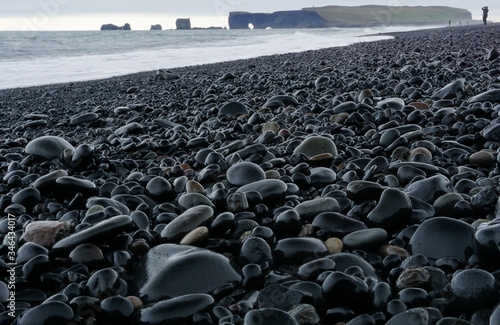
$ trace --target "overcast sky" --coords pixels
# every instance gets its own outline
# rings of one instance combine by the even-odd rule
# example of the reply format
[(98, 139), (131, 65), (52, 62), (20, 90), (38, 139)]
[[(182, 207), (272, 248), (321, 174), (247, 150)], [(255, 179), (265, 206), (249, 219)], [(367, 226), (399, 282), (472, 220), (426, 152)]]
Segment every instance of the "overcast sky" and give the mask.
[[(41, 29), (50, 29), (55, 21), (63, 21), (65, 17), (86, 16), (91, 15), (101, 20), (105, 17), (112, 17), (126, 21), (129, 16), (146, 15), (157, 17), (163, 16), (194, 17), (198, 16), (217, 17), (227, 20), (227, 14), (231, 11), (241, 11), (268, 12), (280, 10), (297, 9), (305, 7), (333, 5), (342, 5), (346, 4), (337, 0), (204, 0), (185, 0), (179, 1), (163, 0), (32, 0), (0, 0), (0, 30), (11, 29), (17, 24), (27, 24), (26, 19)], [(412, 0), (351, 0), (348, 5), (361, 5), (372, 4), (397, 6), (436, 5), (449, 6), (471, 10), (474, 19), (481, 19), (481, 7), (486, 5), (490, 6), (490, 18), (493, 20), (500, 15), (496, 13), (495, 9), (500, 13), (500, 4), (493, 0), (481, 0), (480, 2), (460, 0)], [(78, 24), (78, 20), (73, 20), (73, 24)]]

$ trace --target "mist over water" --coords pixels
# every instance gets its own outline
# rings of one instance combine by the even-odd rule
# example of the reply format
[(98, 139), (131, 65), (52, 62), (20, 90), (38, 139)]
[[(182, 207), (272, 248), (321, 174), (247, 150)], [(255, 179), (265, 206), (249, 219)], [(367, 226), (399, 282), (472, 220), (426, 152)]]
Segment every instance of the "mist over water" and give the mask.
[(305, 51), (337, 46), (343, 46), (358, 42), (385, 39), (389, 36), (362, 36), (382, 32), (418, 29), (409, 27), (393, 28), (347, 29), (334, 28), (328, 29), (231, 30), (145, 31), (129, 31), (15, 32), (0, 32), (0, 89), (97, 79), (162, 68), (172, 68), (227, 61), (276, 54)]

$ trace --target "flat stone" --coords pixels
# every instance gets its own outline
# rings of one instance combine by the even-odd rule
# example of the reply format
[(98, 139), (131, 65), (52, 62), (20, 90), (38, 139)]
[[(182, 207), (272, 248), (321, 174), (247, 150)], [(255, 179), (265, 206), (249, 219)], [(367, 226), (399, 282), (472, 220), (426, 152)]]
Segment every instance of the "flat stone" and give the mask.
[(241, 283), (241, 270), (222, 255), (208, 250), (194, 247), (174, 244), (162, 244), (151, 249), (141, 260), (133, 272), (135, 278), (132, 285), (134, 290), (143, 301), (152, 302), (193, 293), (209, 293), (223, 284), (229, 282)]
[(328, 153), (334, 156), (338, 155), (337, 149), (335, 143), (330, 139), (326, 137), (320, 136), (314, 136), (306, 138), (294, 151), (293, 154), (304, 153), (308, 158), (316, 156), (320, 154)]
[(203, 225), (209, 223), (213, 219), (214, 213), (213, 209), (210, 206), (200, 205), (189, 209), (177, 217), (172, 221), (163, 229), (161, 233), (161, 237), (164, 241), (169, 242), (179, 242), (183, 237), (196, 228)]
[(374, 251), (380, 248), (383, 244), (387, 242), (388, 234), (384, 229), (380, 228), (370, 228), (356, 231), (346, 235), (342, 240), (345, 248), (351, 251), (358, 249), (366, 251)]
[(237, 186), (241, 186), (249, 184), (258, 181), (267, 179), (264, 170), (259, 166), (251, 162), (241, 162), (232, 166), (227, 170), (226, 177), (229, 183)]
[(75, 149), (69, 142), (62, 138), (55, 136), (43, 136), (30, 141), (27, 145), (25, 149), (26, 154), (30, 154), (50, 160), (57, 158), (62, 158), (64, 150), (68, 149), (73, 153)]
[(327, 255), (328, 251), (325, 245), (321, 240), (314, 238), (289, 238), (278, 241), (274, 250), (274, 255), (277, 263), (300, 265), (312, 257), (322, 257)]
[(282, 180), (268, 179), (254, 182), (243, 186), (238, 189), (237, 192), (247, 193), (253, 191), (260, 193), (265, 203), (273, 206), (278, 204), (285, 198), (288, 187)]
[(288, 313), (278, 309), (274, 308), (261, 308), (263, 309), (249, 311), (245, 316), (244, 321), (244, 325), (260, 325), (264, 324), (283, 325), (299, 325), (295, 319)]
[(444, 257), (455, 257), (466, 262), (473, 253), (474, 239), (474, 228), (464, 222), (450, 218), (444, 217), (438, 217), (424, 221), (417, 229), (409, 241), (410, 249), (413, 254), (421, 254), (429, 258), (438, 259)]
[(340, 206), (337, 200), (333, 198), (326, 197), (324, 198), (319, 198), (303, 202), (298, 205), (294, 208), (299, 215), (302, 220), (311, 220), (321, 213), (326, 212), (341, 212)]
[(71, 235), (55, 243), (51, 251), (53, 254), (58, 255), (68, 252), (77, 247), (78, 245), (86, 243), (98, 243), (107, 240), (112, 239), (113, 237), (129, 227), (133, 222), (130, 216), (120, 215), (122, 216), (116, 216), (98, 223), (93, 226)]

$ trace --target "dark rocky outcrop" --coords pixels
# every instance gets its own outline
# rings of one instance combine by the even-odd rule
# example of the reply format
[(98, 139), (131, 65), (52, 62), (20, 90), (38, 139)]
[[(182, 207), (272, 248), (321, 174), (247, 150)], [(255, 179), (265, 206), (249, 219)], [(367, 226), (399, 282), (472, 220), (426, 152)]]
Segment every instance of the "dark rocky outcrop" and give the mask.
[(187, 30), (191, 29), (191, 23), (189, 18), (180, 18), (176, 20), (176, 29), (181, 30)]
[(119, 26), (112, 24), (106, 24), (102, 25), (100, 30), (131, 30), (131, 28), (130, 24), (127, 23), (123, 26)]
[(156, 25), (151, 25), (150, 31), (151, 30), (162, 30), (162, 26), (159, 24), (154, 24)]
[(294, 11), (282, 11), (271, 13), (231, 12), (229, 16), (229, 28), (234, 29), (247, 29), (251, 23), (255, 29), (276, 28), (292, 28), (361, 27), (416, 25), (434, 25), (439, 24), (448, 25), (448, 21), (475, 23), (470, 12), (464, 9), (440, 6), (391, 6), (367, 5), (354, 7), (348, 6), (331, 6), (306, 8)]
[(299, 11), (283, 11), (271, 13), (260, 13), (238, 12), (231, 12), (229, 16), (229, 25), (230, 29), (248, 29), (251, 23), (255, 29), (278, 28), (323, 28), (329, 26), (329, 22), (321, 17), (318, 13), (311, 11), (301, 10)]

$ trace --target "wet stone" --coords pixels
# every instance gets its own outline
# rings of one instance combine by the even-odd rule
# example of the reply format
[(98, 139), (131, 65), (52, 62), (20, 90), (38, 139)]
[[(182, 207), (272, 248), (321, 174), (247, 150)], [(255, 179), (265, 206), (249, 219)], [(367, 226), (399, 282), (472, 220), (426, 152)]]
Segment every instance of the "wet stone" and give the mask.
[(491, 308), (498, 301), (498, 290), (495, 281), (495, 277), (486, 271), (478, 269), (469, 269), (458, 272), (454, 275), (450, 283), (451, 292), (456, 299), (451, 299), (450, 302), (452, 307), (462, 312), (469, 312), (484, 308)]
[(129, 216), (122, 215), (120, 216), (116, 216), (98, 223), (91, 227), (71, 235), (55, 243), (51, 251), (54, 254), (58, 255), (70, 251), (75, 248), (80, 244), (101, 242), (114, 237), (115, 235), (128, 228), (133, 222)]
[(335, 143), (330, 139), (325, 137), (319, 136), (314, 136), (305, 139), (294, 151), (294, 154), (302, 153), (308, 157), (312, 157), (316, 156), (320, 154), (328, 153), (333, 156), (337, 156), (337, 149)]
[(194, 314), (207, 310), (216, 302), (209, 294), (196, 293), (194, 294), (188, 294), (168, 300), (162, 301), (145, 308), (140, 311), (139, 321), (138, 324), (145, 325), (160, 325), (165, 324), (180, 325), (192, 320)]
[(200, 205), (201, 206), (196, 206), (187, 210), (172, 221), (162, 230), (161, 235), (162, 239), (167, 242), (178, 242), (187, 234), (191, 231), (198, 227), (209, 223), (212, 218), (213, 218), (214, 212), (212, 208), (208, 206)]
[(304, 264), (300, 266), (297, 273), (302, 279), (314, 281), (317, 276), (323, 272), (328, 271), (333, 271), (335, 268), (335, 263), (331, 259), (324, 257), (326, 258), (320, 258)]
[(229, 168), (226, 175), (228, 182), (232, 184), (237, 186), (241, 186), (249, 184), (258, 181), (267, 179), (264, 171), (261, 167), (256, 164), (249, 162), (242, 162), (234, 165)]
[(358, 249), (366, 251), (375, 251), (386, 242), (388, 237), (387, 233), (384, 229), (380, 228), (371, 228), (369, 229), (359, 230), (346, 235), (342, 240), (343, 244), (346, 249), (352, 251)]
[(275, 308), (264, 308), (257, 310), (252, 310), (245, 315), (244, 322), (245, 325), (260, 325), (264, 324), (283, 325), (298, 325), (297, 321), (288, 313)]
[(28, 310), (28, 311), (18, 318), (17, 323), (20, 325), (29, 325), (33, 324), (48, 325), (65, 325), (71, 322), (73, 318), (74, 314), (72, 309), (66, 304), (61, 302), (54, 301), (52, 302), (48, 302)]
[(256, 264), (260, 265), (266, 262), (272, 265), (273, 263), (273, 257), (271, 249), (267, 242), (263, 239), (259, 237), (249, 237), (245, 239), (245, 240), (241, 248), (238, 260), (240, 266), (243, 266), (247, 264)]
[(453, 189), (450, 180), (446, 177), (442, 175), (436, 175), (429, 178), (411, 183), (405, 190), (405, 193), (410, 196), (413, 196), (421, 200), (431, 204), (440, 196), (447, 193), (453, 192)]
[(389, 189), (384, 190), (377, 205), (367, 216), (367, 224), (377, 227), (380, 227), (390, 231), (398, 229), (408, 224), (412, 215), (412, 205), (408, 196), (398, 189), (393, 189), (389, 188)]
[(54, 136), (43, 136), (33, 140), (29, 142), (25, 149), (25, 153), (44, 158), (47, 160), (50, 160), (56, 158), (62, 158), (64, 150), (68, 149), (73, 153), (75, 149), (69, 142), (62, 138)]
[(219, 109), (218, 116), (229, 115), (236, 116), (248, 114), (248, 108), (243, 103), (235, 102), (230, 102), (225, 104)]
[(282, 180), (269, 179), (254, 182), (243, 186), (238, 189), (237, 192), (241, 192), (245, 194), (254, 191), (258, 192), (262, 197), (266, 204), (275, 205), (279, 203), (285, 198), (287, 190), (287, 186)]
[(326, 246), (323, 242), (315, 238), (289, 238), (278, 241), (274, 250), (274, 255), (277, 263), (301, 265), (310, 258), (318, 258), (326, 256), (328, 253)]
[(316, 216), (312, 222), (313, 227), (319, 232), (329, 237), (342, 237), (352, 232), (360, 230), (367, 229), (367, 226), (362, 222), (346, 216), (340, 213), (332, 212), (325, 212)]
[(21, 190), (15, 194), (12, 198), (12, 203), (22, 205), (26, 207), (27, 211), (31, 211), (37, 203), (38, 204), (41, 200), (41, 196), (39, 191), (35, 188), (28, 187)]
[(299, 304), (287, 312), (297, 321), (298, 325), (317, 325), (320, 321), (320, 317), (315, 307), (311, 305), (307, 304)]
[(369, 298), (369, 289), (365, 282), (358, 278), (336, 271), (334, 271), (326, 278), (322, 285), (322, 293), (325, 300), (330, 307), (346, 306), (356, 311), (361, 311), (366, 309), (366, 305)]
[(86, 287), (92, 296), (100, 299), (104, 299), (108, 297), (118, 295), (125, 296), (127, 292), (127, 284), (119, 275), (116, 271), (111, 268), (106, 268), (98, 271), (91, 276), (87, 282)]
[(476, 252), (481, 262), (485, 264), (491, 266), (496, 267), (500, 266), (500, 247), (497, 245), (500, 241), (500, 224), (492, 222), (479, 227), (475, 234), (475, 242)]
[(132, 122), (124, 126), (117, 129), (116, 129), (114, 133), (118, 136), (121, 136), (127, 134), (132, 134), (141, 132), (144, 128), (142, 125), (136, 122)]
[(417, 229), (410, 240), (410, 249), (413, 254), (422, 254), (428, 258), (438, 259), (444, 257), (455, 257), (463, 261), (467, 261), (469, 257), (473, 254), (474, 240), (474, 229), (465, 222), (445, 217), (438, 217), (424, 221)]
[(299, 215), (302, 220), (312, 220), (318, 215), (324, 212), (341, 212), (340, 206), (337, 200), (333, 198), (325, 197), (327, 198), (318, 198), (313, 200), (305, 201), (301, 203), (294, 208)]
[(152, 248), (143, 258), (133, 272), (134, 278), (133, 289), (143, 301), (152, 302), (193, 293), (208, 293), (227, 282), (241, 283), (242, 279), (239, 268), (231, 263), (227, 258), (220, 254), (205, 249), (173, 244), (164, 244)]

